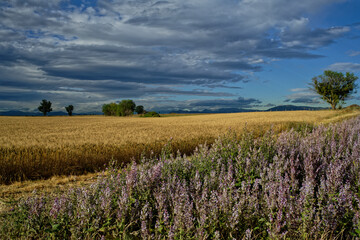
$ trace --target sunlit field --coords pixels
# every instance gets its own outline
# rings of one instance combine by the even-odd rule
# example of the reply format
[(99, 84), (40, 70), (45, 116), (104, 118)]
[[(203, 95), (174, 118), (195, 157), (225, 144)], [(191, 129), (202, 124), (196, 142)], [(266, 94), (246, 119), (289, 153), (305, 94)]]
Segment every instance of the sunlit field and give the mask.
[(352, 112), (342, 114), (338, 111), (295, 111), (293, 112), (266, 112), (248, 113), (195, 115), (154, 118), (124, 117), (88, 116), (58, 117), (0, 117), (0, 183), (8, 183), (19, 180), (48, 178), (54, 175), (82, 174), (88, 172), (92, 172), (103, 168), (109, 161), (114, 160), (121, 165), (129, 162), (133, 159), (137, 160), (141, 158), (159, 154), (165, 143), (171, 142), (171, 147), (174, 152), (178, 150), (182, 153), (190, 154), (198, 144), (206, 142), (211, 143), (220, 135), (224, 135), (227, 131), (241, 132), (245, 129), (259, 135), (271, 128), (276, 132), (306, 124), (316, 124), (322, 122), (327, 122), (340, 117), (357, 114)]
[[(0, 210), (0, 239), (190, 239), (360, 239), (360, 117), (329, 124), (301, 125), (294, 124), (295, 128), (279, 133), (269, 131), (260, 136), (254, 132), (241, 130), (237, 135), (233, 132), (218, 138), (210, 145), (200, 145), (191, 156), (174, 155), (167, 146), (158, 157), (146, 158), (139, 162), (121, 168), (111, 165), (95, 179), (80, 187), (67, 178), (62, 183), (74, 185), (70, 188), (34, 193), (11, 204), (6, 204), (2, 214)], [(50, 182), (61, 184), (62, 177), (53, 177)], [(109, 119), (104, 121), (122, 122), (126, 120)], [(183, 124), (187, 118), (178, 118)], [(340, 116), (332, 116), (339, 120)], [(85, 176), (84, 181), (90, 180)]]

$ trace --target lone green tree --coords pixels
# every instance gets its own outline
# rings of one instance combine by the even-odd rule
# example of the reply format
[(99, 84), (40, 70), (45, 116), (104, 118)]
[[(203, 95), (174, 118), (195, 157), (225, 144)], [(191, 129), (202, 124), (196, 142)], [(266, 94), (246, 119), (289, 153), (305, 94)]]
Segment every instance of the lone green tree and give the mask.
[(138, 105), (137, 107), (136, 105), (135, 112), (138, 114), (143, 114), (144, 112), (144, 107), (142, 105)]
[(70, 105), (66, 107), (65, 108), (69, 116), (73, 116), (72, 115), (74, 109), (73, 105)]
[(332, 109), (336, 109), (337, 105), (345, 103), (345, 101), (350, 95), (356, 91), (357, 86), (354, 82), (359, 78), (353, 74), (348, 72), (344, 75), (343, 73), (326, 70), (323, 75), (320, 75), (312, 79), (311, 88), (313, 90), (319, 94), (323, 100), (327, 102), (331, 105)]
[(41, 103), (40, 101), (40, 106), (38, 108), (39, 111), (43, 113), (44, 116), (46, 116), (48, 112), (51, 112), (52, 110), (51, 106), (52, 104), (51, 102), (44, 99), (43, 99)]

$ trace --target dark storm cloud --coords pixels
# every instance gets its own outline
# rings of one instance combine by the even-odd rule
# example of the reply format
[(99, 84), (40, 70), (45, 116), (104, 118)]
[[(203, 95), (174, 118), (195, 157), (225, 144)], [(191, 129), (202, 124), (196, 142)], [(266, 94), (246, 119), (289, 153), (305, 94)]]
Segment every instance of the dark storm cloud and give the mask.
[(61, 26), (61, 22), (57, 21), (60, 17), (66, 17), (57, 10), (59, 6), (60, 1), (56, 0), (49, 1), (41, 0), (38, 1), (34, 0), (25, 1), (19, 0), (10, 0), (5, 4), (0, 6), (0, 13), (1, 25), (9, 28), (18, 30), (31, 29), (38, 29), (48, 27)]
[(292, 99), (287, 99), (283, 102), (299, 103), (315, 104), (319, 104), (320, 103), (319, 99), (307, 97), (302, 97), (298, 98)]
[(26, 101), (29, 99), (35, 99), (39, 97), (39, 95), (38, 93), (24, 90), (16, 89), (16, 91), (0, 91), (0, 101)]
[[(64, 105), (69, 104), (77, 105), (77, 111), (90, 112), (99, 112), (103, 103), (118, 101), (116, 99), (129, 99), (151, 96), (156, 96), (156, 101), (162, 101), (164, 95), (173, 97), (175, 95), (198, 96), (208, 96), (212, 97), (227, 96), (232, 96), (234, 95), (226, 92), (218, 92), (199, 90), (191, 90), (187, 91), (178, 89), (162, 87), (150, 87), (144, 84), (132, 83), (126, 83), (112, 80), (100, 81), (85, 81), (79, 80), (70, 82), (65, 79), (57, 79), (49, 80), (35, 83), (31, 81), (26, 82), (22, 85), (13, 84), (10, 80), (7, 85), (16, 85), (11, 87), (2, 87), (0, 90), (0, 103), (4, 104), (3, 110), (11, 110), (10, 106), (16, 106), (15, 102), (23, 102), (15, 109), (27, 109), (32, 111), (38, 104), (41, 99), (48, 99), (52, 101), (54, 105), (54, 110), (58, 111), (63, 111)], [(167, 104), (170, 101), (166, 100)]]
[(142, 67), (136, 66), (120, 66), (98, 65), (89, 65), (91, 64), (83, 66), (80, 65), (75, 67), (71, 66), (63, 67), (59, 67), (45, 66), (41, 68), (46, 73), (51, 76), (75, 79), (92, 80), (106, 80), (110, 79), (117, 80), (124, 82), (132, 82), (152, 84), (190, 84), (215, 83), (224, 80), (225, 76), (228, 79), (233, 79), (237, 78), (237, 75), (229, 74), (218, 74), (213, 72), (199, 71), (195, 69), (190, 69), (172, 70), (170, 69), (167, 71), (159, 69), (147, 69), (147, 66)]
[(179, 90), (169, 88), (159, 87), (161, 88), (147, 89), (146, 92), (147, 94), (152, 93), (156, 94), (171, 95), (175, 95), (173, 94), (180, 95), (184, 95), (203, 96), (212, 96), (216, 97), (221, 96), (234, 96), (234, 94), (223, 92), (215, 92), (200, 90), (187, 91)]
[(255, 51), (256, 54), (260, 54), (260, 55), (269, 57), (274, 58), (287, 59), (291, 59), (295, 58), (300, 59), (312, 59), (324, 57), (322, 55), (314, 54), (307, 52), (302, 52), (299, 50), (295, 50), (290, 48), (288, 49), (284, 49), (272, 48), (274, 49), (268, 48), (270, 49), (259, 50)]
[(45, 64), (47, 61), (42, 60), (42, 57), (37, 57), (36, 55), (38, 54), (31, 54), (31, 53), (27, 51), (23, 51), (20, 49), (16, 47), (12, 46), (8, 44), (1, 44), (0, 42), (0, 63), (3, 65), (11, 66), (17, 65), (22, 62), (28, 62), (33, 64), (40, 65)]
[(22, 58), (17, 54), (17, 50), (13, 47), (11, 46), (7, 48), (4, 46), (0, 45), (0, 54), (1, 64), (4, 65), (11, 65), (18, 61), (18, 60)]
[(0, 38), (0, 42), (9, 42), (25, 40), (27, 38), (21, 34), (12, 29), (2, 28), (4, 29), (0, 29), (0, 36), (2, 36), (2, 38)]
[(221, 62), (214, 62), (210, 64), (212, 65), (219, 68), (228, 69), (241, 70), (245, 70), (260, 71), (261, 69), (261, 67), (260, 66), (256, 66), (245, 62), (235, 61), (225, 61)]
[(224, 99), (207, 100), (197, 101), (195, 102), (190, 104), (190, 106), (197, 107), (215, 107), (219, 108), (221, 107), (236, 108), (234, 107), (243, 108), (249, 108), (253, 107), (254, 104), (259, 104), (263, 103), (259, 100), (251, 98), (247, 99), (242, 97), (240, 97), (236, 99), (228, 99), (230, 100)]
[[(243, 89), (242, 87), (230, 86), (229, 86), (222, 84), (215, 84), (207, 85), (205, 84), (202, 86), (213, 89), (215, 88), (219, 88), (234, 89)], [(244, 79), (243, 81), (245, 81)]]
[[(200, 88), (241, 88), (235, 84), (252, 80), (246, 75), (262, 70), (262, 65), (274, 59), (309, 59), (323, 57), (311, 51), (330, 44), (350, 30), (350, 26), (321, 29), (310, 29), (309, 19), (302, 17), (306, 13), (315, 12), (324, 5), (342, 1), (340, 0), (305, 0), (301, 1), (271, 0), (236, 1), (230, 0), (173, 0), (169, 1), (143, 0), (102, 1), (34, 0), (10, 0), (0, 4), (0, 86), (13, 88), (13, 93), (4, 93), (2, 100), (12, 99), (17, 87), (19, 95), (25, 87), (40, 95), (46, 92), (61, 101), (61, 97), (91, 104), (97, 98), (97, 103), (127, 97), (157, 96), (172, 94), (188, 96), (213, 96), (224, 97), (233, 95), (226, 92), (208, 91)], [(240, 98), (236, 100), (216, 100), (218, 104), (242, 104), (246, 105), (257, 104)], [(22, 99), (30, 101), (38, 101), (37, 94), (25, 94)], [(205, 101), (203, 107), (208, 106)]]
[(205, 109), (211, 112), (235, 112), (255, 109), (259, 107), (264, 107), (275, 106), (271, 104), (263, 105), (258, 105), (262, 103), (262, 101), (255, 99), (248, 99), (240, 97), (236, 99), (222, 99), (194, 100), (180, 101), (176, 101), (169, 99), (164, 99), (160, 104), (158, 100), (150, 99), (142, 100), (145, 102), (139, 102), (142, 104), (149, 110), (153, 110), (163, 112), (175, 112), (179, 111), (196, 112), (201, 112)]
[(313, 104), (317, 104), (321, 103), (319, 95), (315, 92), (311, 91), (310, 89), (302, 88), (298, 88), (296, 89), (292, 89), (290, 90), (294, 93), (293, 94), (286, 96), (286, 100), (284, 100), (284, 102), (289, 103), (298, 103)]

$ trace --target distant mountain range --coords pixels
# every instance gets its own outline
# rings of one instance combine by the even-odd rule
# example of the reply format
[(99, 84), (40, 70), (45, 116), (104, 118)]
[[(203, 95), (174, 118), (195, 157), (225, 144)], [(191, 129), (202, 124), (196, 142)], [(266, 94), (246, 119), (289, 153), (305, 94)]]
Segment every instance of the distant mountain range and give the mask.
[(269, 109), (265, 111), (288, 111), (305, 110), (322, 110), (327, 109), (329, 108), (315, 107), (303, 106), (287, 105), (280, 105), (282, 106), (277, 106)]
[[(26, 112), (14, 110), (9, 110), (11, 111), (0, 112), (0, 116), (42, 116), (44, 115), (40, 112)], [(68, 113), (66, 112), (58, 111), (56, 112), (57, 111), (48, 113), (48, 116), (68, 116)], [(100, 115), (100, 113), (94, 113), (88, 112), (90, 113), (83, 113), (79, 114), (75, 113), (72, 115)]]
[[(213, 110), (205, 109), (201, 111), (189, 111), (183, 110), (175, 111), (171, 111), (171, 113), (229, 113), (248, 112), (260, 112), (261, 110), (252, 109), (232, 108), (220, 108), (222, 109)], [(272, 108), (262, 111), (288, 111), (307, 110), (323, 110), (327, 108), (315, 107), (304, 106), (286, 105), (282, 105), (280, 106), (272, 107)]]
[[(227, 113), (250, 112), (259, 112), (260, 110), (253, 109), (231, 108), (222, 108), (215, 110), (205, 109), (201, 111), (189, 111), (185, 110), (171, 111), (171, 113), (223, 113)], [(308, 110), (322, 110), (327, 108), (313, 107), (306, 106), (284, 105), (280, 105), (282, 106), (277, 106), (263, 111), (285, 111)], [(0, 116), (42, 116), (44, 115), (40, 112), (26, 112), (14, 110), (9, 111), (1, 112), (0, 111)], [(52, 112), (48, 113), (48, 116), (65, 116), (69, 115), (65, 112), (57, 111), (59, 112)], [(73, 115), (103, 115), (100, 113), (88, 112), (90, 113), (84, 113), (78, 114), (74, 113)]]
[(171, 113), (183, 114), (184, 113), (230, 113), (247, 112), (258, 112), (259, 110), (250, 109), (232, 108), (219, 108), (221, 109), (213, 110), (206, 109), (199, 111), (189, 111), (185, 110), (171, 111)]

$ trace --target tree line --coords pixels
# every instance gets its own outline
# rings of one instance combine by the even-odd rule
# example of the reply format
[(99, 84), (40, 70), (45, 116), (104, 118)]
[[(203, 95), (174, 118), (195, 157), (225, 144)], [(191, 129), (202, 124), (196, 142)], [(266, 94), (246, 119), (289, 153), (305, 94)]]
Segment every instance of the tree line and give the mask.
[[(153, 117), (157, 117), (161, 116), (158, 113), (154, 112), (147, 112), (144, 108), (144, 106), (140, 105), (136, 106), (136, 105), (133, 100), (128, 99), (126, 100), (122, 100), (122, 101), (118, 103), (114, 103), (104, 104), (102, 107), (102, 112), (103, 112), (105, 116), (129, 116), (134, 114), (135, 111), (138, 114), (145, 114), (146, 116)], [(38, 108), (39, 111), (42, 112), (45, 117), (49, 112), (53, 111), (51, 101), (49, 101), (45, 99), (43, 99)], [(72, 116), (74, 108), (74, 106), (73, 105), (69, 105), (65, 107), (65, 109), (70, 117), (71, 116)]]
[(105, 116), (128, 116), (133, 115), (134, 112), (138, 113), (136, 114), (141, 114), (146, 113), (146, 112), (143, 106), (141, 105), (136, 106), (135, 102), (133, 100), (127, 99), (128, 100), (123, 100), (117, 104), (118, 103), (114, 103), (104, 104), (102, 108), (102, 112), (103, 112)]

